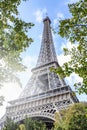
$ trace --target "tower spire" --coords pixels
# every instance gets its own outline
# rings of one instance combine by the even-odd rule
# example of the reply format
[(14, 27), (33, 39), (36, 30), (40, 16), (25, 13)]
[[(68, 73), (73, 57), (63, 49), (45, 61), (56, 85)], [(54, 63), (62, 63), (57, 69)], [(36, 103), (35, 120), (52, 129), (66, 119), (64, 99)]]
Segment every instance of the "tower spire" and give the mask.
[(44, 27), (42, 40), (40, 53), (38, 59), (36, 67), (33, 69), (32, 70), (32, 75), (27, 84), (22, 92), (19, 97), (20, 98), (9, 102), (10, 105), (6, 107), (6, 113), (0, 121), (0, 127), (3, 128), (4, 126), (5, 120), (6, 122), (7, 117), (11, 119), (16, 122), (19, 122), (23, 120), (27, 117), (34, 117), (40, 119), (40, 118), (45, 121), (45, 118), (49, 125), (50, 121), (52, 123), (55, 119), (55, 112), (58, 112), (59, 110), (66, 109), (67, 107), (75, 102), (78, 102), (78, 100), (75, 95), (72, 94), (72, 91), (69, 86), (67, 86), (63, 80), (64, 79), (60, 79), (60, 78), (58, 75), (51, 71), (50, 70), (51, 67), (57, 68), (58, 66), (57, 58), (56, 55), (53, 42), (51, 30), (50, 26), (51, 22), (48, 16), (43, 20), (44, 24)]
[(53, 61), (57, 62), (57, 59), (55, 50), (53, 41), (52, 37), (51, 26), (50, 27), (51, 21), (47, 15), (46, 18), (43, 19), (44, 26), (42, 38), (41, 46), (39, 55), (36, 67), (44, 65), (50, 62), (55, 62)]
[(50, 68), (53, 67), (55, 68), (59, 66), (58, 63), (56, 54), (53, 41), (52, 37), (51, 26), (50, 28), (51, 21), (47, 15), (47, 17), (43, 19), (44, 26), (43, 31), (41, 46), (39, 56), (37, 62), (36, 67), (32, 69), (32, 71), (33, 75), (31, 77), (28, 83), (24, 89), (25, 90), (21, 93), (20, 97), (26, 97), (27, 94), (28, 96), (38, 94), (49, 91), (53, 89), (57, 89), (58, 87), (62, 86), (62, 83), (64, 86), (65, 82), (63, 80), (59, 80), (61, 79), (55, 74), (56, 73), (50, 72)]

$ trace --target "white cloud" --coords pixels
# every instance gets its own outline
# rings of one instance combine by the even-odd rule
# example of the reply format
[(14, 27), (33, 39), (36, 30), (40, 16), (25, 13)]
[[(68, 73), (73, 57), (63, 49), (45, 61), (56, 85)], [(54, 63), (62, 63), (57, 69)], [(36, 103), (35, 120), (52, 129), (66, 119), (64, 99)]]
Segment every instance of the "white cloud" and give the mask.
[(35, 56), (26, 55), (23, 59), (23, 64), (27, 66), (27, 67), (31, 69), (32, 68), (33, 68), (36, 63), (36, 61), (37, 57)]
[(63, 13), (59, 12), (58, 12), (55, 19), (53, 21), (53, 25), (56, 26), (57, 25), (59, 20), (62, 19), (64, 19), (64, 17)]
[(61, 66), (66, 62), (70, 61), (71, 60), (71, 56), (69, 56), (71, 55), (65, 56), (62, 54), (61, 54), (57, 56), (58, 60), (58, 62), (60, 65)]
[[(74, 73), (73, 72), (70, 76), (65, 78), (66, 83), (71, 87), (73, 91), (76, 91), (74, 85), (76, 83), (82, 82), (84, 80), (76, 74)], [(84, 93), (80, 95), (77, 93), (76, 92), (77, 97), (79, 100), (80, 101), (87, 101), (87, 95)]]
[(66, 82), (71, 86), (72, 86), (76, 83), (82, 82), (83, 81), (82, 78), (77, 75), (78, 74), (72, 73), (70, 76), (65, 78)]
[(2, 117), (5, 112), (5, 109), (7, 105), (7, 102), (14, 99), (17, 99), (20, 93), (21, 89), (18, 83), (16, 82), (11, 82), (7, 83), (4, 83), (3, 87), (0, 89), (0, 95), (2, 96), (3, 95), (5, 99), (3, 106), (0, 106), (0, 119)]
[(17, 82), (10, 82), (8, 83), (4, 83), (3, 87), (0, 89), (0, 95), (3, 95), (5, 97), (5, 101), (16, 99), (18, 97), (21, 90), (21, 88)]
[(82, 95), (77, 94), (77, 98), (78, 97), (80, 101), (85, 102), (87, 102), (87, 94), (80, 94)]
[(35, 67), (37, 59), (37, 57), (36, 56), (32, 56), (26, 55), (23, 59), (23, 64), (27, 67), (26, 71), (22, 72), (19, 74), (18, 74), (22, 83), (22, 87), (24, 88), (27, 83), (29, 79), (32, 74), (31, 69)]
[[(71, 60), (71, 56), (69, 55), (66, 56), (62, 53), (61, 54), (56, 57), (58, 57), (58, 61), (61, 66), (66, 62), (70, 61)], [(62, 52), (63, 50), (63, 48), (66, 48), (70, 50), (73, 48), (71, 47), (77, 47), (77, 44), (71, 44), (71, 42), (70, 41), (66, 41), (66, 43), (62, 43), (61, 47), (60, 48)]]
[[(73, 72), (70, 76), (65, 78), (66, 83), (71, 87), (73, 91), (76, 91), (74, 85), (76, 83), (82, 82), (84, 80), (76, 74), (74, 73)], [(79, 100), (80, 101), (87, 101), (87, 95), (85, 93), (78, 95), (80, 94), (76, 93), (77, 97)]]
[(78, 2), (80, 0), (68, 0), (64, 3), (66, 4), (70, 4)]
[(77, 44), (71, 44), (71, 42), (70, 41), (66, 41), (66, 43), (62, 43), (61, 48), (62, 51), (64, 47), (65, 48), (68, 48), (70, 51), (73, 47), (77, 47), (79, 45)]
[(58, 19), (56, 17), (53, 21), (53, 24), (54, 26), (58, 24)]
[[(0, 106), (0, 119), (2, 117), (5, 112), (5, 109), (8, 103), (7, 102), (18, 98), (20, 94), (23, 89), (21, 88), (20, 87), (18, 83), (16, 82), (11, 82), (7, 83), (4, 83), (4, 85), (0, 90), (0, 95), (3, 95), (5, 99), (5, 101), (3, 105), (4, 106)], [(23, 64), (27, 66), (28, 68), (27, 67), (26, 71), (22, 72), (19, 74), (18, 75), (21, 81), (23, 88), (24, 88), (30, 77), (32, 73), (31, 74), (31, 70), (34, 66), (35, 68), (36, 60), (36, 56), (32, 56), (32, 57), (28, 55), (26, 55), (23, 60)]]
[[(76, 91), (74, 87), (74, 84), (77, 83), (84, 81), (83, 80), (83, 79), (76, 74), (74, 73), (73, 72), (70, 76), (65, 78), (66, 84), (70, 86), (73, 90), (74, 91)], [(63, 56), (65, 55), (61, 54), (57, 56), (58, 60), (58, 62), (60, 65), (61, 66), (66, 62), (70, 61), (71, 57), (69, 55), (67, 56)], [(77, 94), (77, 98), (81, 101), (87, 101), (87, 95), (85, 94), (80, 94), (82, 95)], [(71, 45), (70, 46), (71, 48)]]
[[(68, 77), (67, 76), (66, 80), (69, 84), (71, 86), (75, 84), (73, 83), (77, 83), (81, 81), (82, 83), (82, 78), (80, 78), (77, 74), (73, 73)], [(58, 61), (61, 67), (65, 62), (69, 62), (71, 59), (71, 55), (69, 55), (65, 56), (62, 52), (61, 54), (57, 56), (58, 60)], [(63, 50), (63, 48), (68, 48), (70, 51), (74, 45), (75, 48), (76, 46), (77, 48), (77, 44), (71, 44), (71, 42), (67, 41), (66, 44), (62, 43), (61, 50)]]
[(69, 0), (69, 2), (73, 3), (74, 2), (78, 2), (80, 0)]
[(63, 13), (59, 12), (57, 14), (57, 18), (61, 19), (65, 18), (64, 17)]
[(47, 13), (47, 9), (45, 8), (42, 10), (38, 9), (34, 14), (36, 18), (36, 20), (37, 22), (41, 23), (44, 15), (45, 14)]
[[(77, 83), (81, 82), (84, 80), (76, 74), (74, 73), (73, 72), (70, 76), (65, 78), (66, 84), (70, 86), (73, 90), (74, 91), (76, 91), (74, 87), (74, 84)], [(62, 54), (61, 53), (58, 57), (57, 55), (58, 61), (61, 67), (65, 62), (67, 62), (72, 58), (69, 56), (65, 56)], [(81, 101), (87, 101), (87, 95), (85, 94), (80, 94), (82, 95), (77, 94), (77, 98)]]

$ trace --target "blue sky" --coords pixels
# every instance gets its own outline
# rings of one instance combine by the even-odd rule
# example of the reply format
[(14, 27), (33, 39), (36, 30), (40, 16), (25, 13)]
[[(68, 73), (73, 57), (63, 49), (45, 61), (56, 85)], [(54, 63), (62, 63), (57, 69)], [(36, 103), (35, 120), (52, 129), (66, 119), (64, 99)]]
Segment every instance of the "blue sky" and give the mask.
[[(22, 87), (21, 89), (17, 83), (9, 83), (4, 85), (5, 87), (1, 90), (0, 94), (3, 94), (5, 97), (4, 107), (3, 105), (0, 109), (0, 117), (4, 114), (6, 105), (9, 100), (12, 100), (18, 97), (20, 93), (25, 86), (29, 79), (31, 75), (31, 68), (35, 67), (39, 53), (40, 49), (42, 32), (43, 30), (43, 24), (42, 20), (48, 13), (48, 15), (52, 22), (51, 25), (53, 27), (57, 27), (58, 23), (57, 21), (61, 19), (63, 19), (71, 17), (71, 15), (69, 12), (68, 7), (68, 3), (72, 3), (80, 0), (29, 0), (29, 1), (27, 0), (27, 2), (22, 2), (18, 9), (19, 9), (20, 14), (19, 15), (20, 19), (21, 18), (27, 22), (32, 22), (36, 25), (31, 29), (29, 30), (28, 35), (33, 38), (34, 42), (30, 45), (30, 47), (26, 49), (26, 51), (21, 54), (21, 55), (23, 59), (23, 63), (27, 66), (27, 70), (26, 71), (19, 74), (19, 77), (22, 83)], [(59, 64), (62, 65), (64, 62), (69, 60), (70, 58), (70, 56), (66, 57), (64, 57), (63, 52), (63, 47), (67, 47), (70, 48), (72, 47), (70, 42), (65, 39), (63, 39), (58, 35), (56, 34), (55, 36), (53, 33), (53, 38), (57, 55)], [(82, 81), (82, 79), (78, 77), (78, 76), (73, 73), (69, 78), (66, 78), (66, 82), (72, 87), (75, 82)], [(80, 101), (87, 101), (87, 96), (84, 94), (79, 96), (77, 95)]]

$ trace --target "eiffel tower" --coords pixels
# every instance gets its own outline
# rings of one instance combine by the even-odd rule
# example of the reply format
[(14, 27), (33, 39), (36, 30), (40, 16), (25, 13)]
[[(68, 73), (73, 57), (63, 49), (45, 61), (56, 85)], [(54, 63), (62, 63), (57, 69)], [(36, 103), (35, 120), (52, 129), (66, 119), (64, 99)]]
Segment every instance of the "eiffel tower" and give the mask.
[(0, 124), (1, 128), (2, 128), (6, 119), (6, 117), (12, 118), (15, 122), (19, 122), (25, 119), (26, 115), (27, 117), (38, 118), (44, 120), (48, 122), (53, 122), (55, 119), (55, 112), (62, 110), (60, 109), (65, 109), (70, 105), (74, 103), (78, 102), (78, 100), (76, 96), (72, 94), (72, 91), (70, 87), (65, 83), (64, 79), (61, 79), (60, 76), (55, 74), (54, 72), (50, 71), (50, 68), (55, 68), (59, 67), (55, 50), (52, 36), (51, 27), (50, 28), (51, 21), (48, 16), (43, 20), (44, 26), (43, 33), (40, 51), (37, 63), (35, 68), (32, 69), (32, 75), (23, 91), (20, 95), (18, 99), (9, 102), (10, 105), (6, 107), (6, 113), (2, 118), (0, 121)]

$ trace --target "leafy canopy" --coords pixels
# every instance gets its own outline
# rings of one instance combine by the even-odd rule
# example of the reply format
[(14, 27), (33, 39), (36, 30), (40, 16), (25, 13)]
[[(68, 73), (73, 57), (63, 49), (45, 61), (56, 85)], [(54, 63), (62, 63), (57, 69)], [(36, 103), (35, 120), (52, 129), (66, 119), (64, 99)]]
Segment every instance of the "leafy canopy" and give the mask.
[(61, 118), (60, 120), (59, 115), (60, 114), (56, 113), (55, 118), (56, 122), (55, 120), (54, 126), (54, 130), (83, 130), (87, 129), (87, 103), (77, 103), (75, 104), (74, 104), (70, 106), (69, 107), (69, 108), (65, 110), (61, 110), (60, 112)]
[[(9, 79), (7, 78), (12, 76), (14, 79), (14, 72), (18, 71), (22, 71), (24, 68), (25, 67), (21, 64), (21, 60), (20, 53), (24, 51), (29, 45), (33, 40), (31, 39), (33, 38), (29, 38), (27, 34), (29, 28), (30, 29), (34, 24), (32, 23), (28, 23), (22, 20), (18, 17), (19, 13), (18, 11), (18, 7), (21, 3), (21, 0), (9, 0), (11, 1), (5, 0), (1, 0), (0, 3), (0, 83), (1, 83), (6, 80), (7, 80)], [(25, 1), (27, 0), (22, 0)]]
[(0, 86), (2, 86), (3, 82), (11, 81), (15, 80), (19, 82), (19, 80), (16, 75), (18, 74), (16, 72), (25, 70), (24, 64), (23, 66), (22, 63), (22, 58), (20, 56), (21, 52), (25, 51), (28, 46), (29, 48), (30, 43), (34, 40), (28, 36), (28, 31), (34, 24), (30, 22), (26, 22), (19, 18), (18, 6), (21, 4), (21, 1), (27, 1), (25, 0), (0, 0)]
[(81, 83), (77, 83), (74, 85), (79, 93), (79, 94), (84, 92), (85, 93), (87, 94), (87, 1), (85, 0), (79, 0), (79, 2), (71, 4), (68, 5), (70, 13), (71, 13), (72, 17), (68, 19), (62, 20), (60, 22), (58, 34), (63, 38), (69, 39), (68, 40), (72, 43), (70, 44), (76, 44), (76, 47), (72, 47), (71, 49), (64, 48), (64, 51), (65, 55), (69, 55), (71, 56), (71, 60), (70, 61), (63, 64), (62, 69), (61, 67), (55, 70), (55, 72), (60, 74), (61, 77), (69, 76), (70, 74), (74, 72), (80, 76), (83, 80), (83, 82)]
[(8, 117), (6, 123), (5, 121), (5, 125), (3, 129), (4, 130), (46, 130), (46, 126), (45, 123), (41, 122), (43, 121), (34, 120), (30, 118), (26, 118), (24, 119), (24, 123), (16, 123), (9, 118)]

